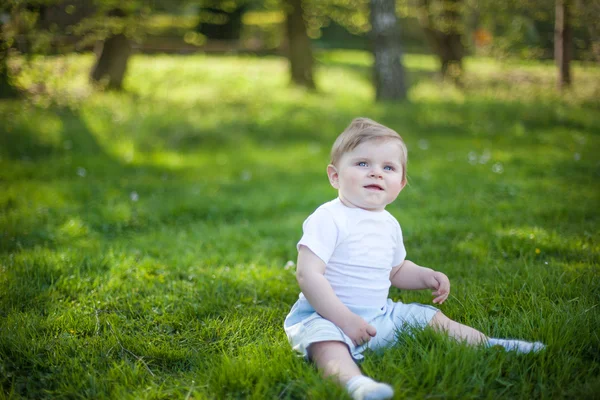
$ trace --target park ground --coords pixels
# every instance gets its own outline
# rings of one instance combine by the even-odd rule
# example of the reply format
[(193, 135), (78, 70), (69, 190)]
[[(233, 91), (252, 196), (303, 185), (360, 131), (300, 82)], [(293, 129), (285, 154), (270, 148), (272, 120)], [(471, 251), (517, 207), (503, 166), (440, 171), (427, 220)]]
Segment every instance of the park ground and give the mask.
[[(256, 399), (343, 398), (344, 392), (291, 352), (282, 328), (283, 320), (299, 293), (293, 269), (302, 221), (320, 204), (336, 196), (324, 175), (331, 143), (352, 118), (365, 115), (395, 128), (409, 147), (408, 186), (388, 209), (402, 224), (409, 259), (445, 272), (453, 283), (451, 297), (440, 307), (445, 314), (493, 336), (540, 340), (549, 346), (541, 354), (519, 355), (495, 349), (470, 348), (430, 332), (399, 333), (398, 344), (385, 353), (369, 353), (361, 367), (366, 373), (395, 387), (396, 398), (591, 399), (600, 394), (600, 217), (600, 68), (576, 63), (573, 90), (561, 94), (555, 90), (555, 67), (550, 63), (467, 59), (464, 89), (437, 82), (435, 59), (424, 55), (407, 55), (405, 60), (410, 86), (408, 103), (375, 103), (370, 78), (370, 55), (361, 52), (331, 51), (318, 53), (316, 94), (288, 86), (287, 65), (281, 57), (136, 55), (129, 66), (124, 93), (97, 93), (86, 83), (92, 56), (78, 55), (23, 60), (19, 84), (28, 92), (26, 99), (0, 101), (0, 398), (115, 398)], [(431, 303), (431, 293), (391, 291), (395, 301)]]

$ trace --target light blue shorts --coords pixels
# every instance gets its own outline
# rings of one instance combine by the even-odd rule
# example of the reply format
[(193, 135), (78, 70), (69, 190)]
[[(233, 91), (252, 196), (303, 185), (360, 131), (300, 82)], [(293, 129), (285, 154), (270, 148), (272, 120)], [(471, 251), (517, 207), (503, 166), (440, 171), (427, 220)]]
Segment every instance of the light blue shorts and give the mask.
[(350, 338), (338, 327), (330, 321), (324, 318), (315, 311), (306, 299), (300, 299), (293, 306), (284, 323), (284, 328), (292, 348), (306, 358), (308, 358), (307, 348), (313, 343), (327, 341), (340, 341), (347, 345), (353, 358), (358, 361), (363, 359), (362, 353), (367, 349), (376, 350), (393, 345), (396, 341), (398, 332), (408, 326), (412, 327), (425, 328), (439, 310), (435, 307), (416, 303), (406, 304), (388, 299), (386, 305), (380, 309), (358, 309), (350, 307), (352, 311), (364, 318), (368, 323), (376, 328), (377, 334), (366, 344), (359, 346), (355, 346)]

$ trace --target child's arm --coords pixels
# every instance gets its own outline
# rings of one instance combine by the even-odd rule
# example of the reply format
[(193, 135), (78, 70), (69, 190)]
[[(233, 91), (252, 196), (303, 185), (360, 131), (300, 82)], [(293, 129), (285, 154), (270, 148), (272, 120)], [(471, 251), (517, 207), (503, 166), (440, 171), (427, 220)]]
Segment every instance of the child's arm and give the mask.
[(307, 246), (301, 246), (299, 251), (296, 276), (302, 292), (313, 308), (323, 317), (334, 323), (339, 327), (351, 338), (355, 345), (361, 345), (369, 341), (371, 337), (376, 335), (376, 329), (359, 316), (351, 312), (339, 299), (334, 292), (330, 284), (324, 276), (326, 266), (324, 262), (317, 256)]
[(450, 283), (448, 277), (441, 272), (432, 270), (432, 269), (419, 266), (412, 261), (406, 260), (403, 263), (393, 268), (390, 274), (390, 280), (392, 285), (400, 289), (410, 290), (429, 289), (434, 289), (432, 295), (437, 296), (432, 302), (442, 304), (448, 297), (450, 290)]

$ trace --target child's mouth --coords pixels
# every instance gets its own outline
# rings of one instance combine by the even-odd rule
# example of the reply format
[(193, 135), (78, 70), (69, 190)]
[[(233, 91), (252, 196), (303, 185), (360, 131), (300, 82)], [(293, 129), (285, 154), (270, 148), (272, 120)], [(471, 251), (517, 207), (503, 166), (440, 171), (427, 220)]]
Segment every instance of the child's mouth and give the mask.
[(371, 185), (363, 186), (367, 189), (372, 190), (381, 191), (384, 189), (381, 186), (373, 184), (374, 185)]

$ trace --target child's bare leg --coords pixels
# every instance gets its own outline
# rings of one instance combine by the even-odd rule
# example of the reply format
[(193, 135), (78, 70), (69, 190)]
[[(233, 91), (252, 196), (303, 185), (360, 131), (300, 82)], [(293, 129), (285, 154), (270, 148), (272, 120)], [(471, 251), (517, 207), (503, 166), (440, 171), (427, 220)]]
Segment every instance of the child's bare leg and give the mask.
[(344, 385), (354, 376), (362, 375), (361, 371), (354, 361), (346, 344), (338, 341), (327, 341), (314, 343), (309, 348), (309, 357), (322, 372), (325, 377), (334, 376), (340, 384)]
[(520, 340), (491, 338), (487, 336), (475, 329), (459, 323), (450, 319), (440, 312), (437, 312), (430, 322), (430, 326), (439, 331), (443, 331), (451, 337), (460, 341), (464, 341), (471, 345), (484, 344), (491, 346), (501, 346), (510, 351), (516, 351), (522, 353), (537, 352), (545, 349), (545, 344), (538, 342), (529, 342)]
[(445, 332), (451, 337), (460, 341), (465, 341), (469, 344), (474, 344), (474, 345), (487, 342), (488, 340), (487, 336), (475, 329), (457, 322), (450, 319), (441, 312), (437, 312), (430, 322), (430, 325), (436, 330)]
[(352, 398), (356, 400), (371, 399), (375, 400), (380, 399), (390, 399), (393, 395), (393, 389), (389, 385), (377, 382), (363, 375), (352, 357), (346, 344), (342, 342), (334, 341), (326, 341), (311, 344), (308, 350), (309, 356), (321, 371), (325, 377), (333, 376), (348, 391)]

